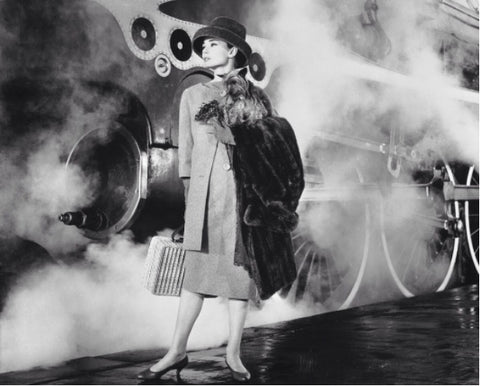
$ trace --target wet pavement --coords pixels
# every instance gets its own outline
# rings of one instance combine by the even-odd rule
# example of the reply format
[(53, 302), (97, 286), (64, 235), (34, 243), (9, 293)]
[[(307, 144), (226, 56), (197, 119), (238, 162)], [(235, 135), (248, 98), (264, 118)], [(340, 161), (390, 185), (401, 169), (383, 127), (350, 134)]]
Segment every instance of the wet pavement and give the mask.
[[(352, 309), (245, 329), (242, 358), (252, 374), (251, 384), (479, 384), (479, 316), (478, 285), (470, 285), (435, 294), (359, 307)], [(163, 355), (163, 350), (143, 350), (77, 359), (52, 368), (0, 374), (0, 384), (137, 384), (136, 374), (154, 363), (156, 358)], [(215, 349), (189, 352), (190, 364), (182, 371), (180, 384), (231, 384), (232, 380), (224, 362), (224, 347)], [(173, 384), (178, 383), (173, 370), (157, 384)]]

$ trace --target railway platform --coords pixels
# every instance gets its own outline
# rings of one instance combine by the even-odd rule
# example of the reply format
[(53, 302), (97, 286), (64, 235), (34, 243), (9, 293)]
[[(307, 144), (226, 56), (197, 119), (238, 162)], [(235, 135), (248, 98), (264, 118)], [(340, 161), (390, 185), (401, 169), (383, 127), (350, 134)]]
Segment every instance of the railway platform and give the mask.
[[(245, 329), (242, 358), (253, 375), (250, 384), (479, 384), (479, 299), (478, 284), (461, 287), (442, 292), (405, 299), (380, 303), (283, 322)], [(136, 374), (154, 363), (155, 359), (163, 355), (163, 350), (129, 351), (94, 357), (76, 359), (55, 367), (0, 374), (0, 384), (137, 384)], [(216, 349), (189, 352), (190, 364), (181, 373), (182, 379), (177, 381), (174, 370), (166, 374), (158, 384), (231, 384), (232, 380), (224, 362), (224, 346)]]

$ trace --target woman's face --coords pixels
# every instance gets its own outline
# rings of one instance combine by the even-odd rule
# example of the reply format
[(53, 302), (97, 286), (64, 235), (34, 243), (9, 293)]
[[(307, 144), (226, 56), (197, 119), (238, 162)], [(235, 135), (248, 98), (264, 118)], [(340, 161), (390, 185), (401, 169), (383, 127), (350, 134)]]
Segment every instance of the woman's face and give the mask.
[(232, 48), (229, 49), (227, 43), (219, 39), (212, 38), (208, 38), (204, 40), (202, 47), (202, 58), (204, 61), (206, 67), (215, 70), (215, 69), (224, 67), (228, 65), (229, 61), (232, 57)]

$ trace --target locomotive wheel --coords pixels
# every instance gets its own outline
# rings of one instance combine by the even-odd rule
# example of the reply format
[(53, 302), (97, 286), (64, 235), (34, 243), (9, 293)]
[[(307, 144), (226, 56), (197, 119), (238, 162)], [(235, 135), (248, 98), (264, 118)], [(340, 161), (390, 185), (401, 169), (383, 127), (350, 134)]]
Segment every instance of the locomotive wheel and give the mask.
[[(400, 190), (396, 190), (401, 184), (394, 188), (393, 195), (383, 202), (381, 221), (381, 238), (388, 266), (396, 284), (404, 296), (409, 297), (424, 293), (444, 290), (450, 281), (453, 273), (459, 246), (459, 238), (443, 227), (447, 219), (459, 219), (460, 213), (458, 201), (446, 203), (443, 199), (440, 185), (436, 190), (435, 182), (428, 188), (423, 188), (425, 194), (414, 199), (408, 194), (403, 194), (413, 187), (412, 182), (418, 186), (425, 185), (435, 177), (435, 171), (430, 175), (423, 171), (413, 173), (410, 185), (405, 184)], [(444, 164), (442, 168), (445, 172), (445, 178), (453, 182), (453, 174), (449, 165)], [(407, 189), (403, 193), (401, 189)]]
[[(464, 209), (465, 211), (465, 222), (466, 236), (469, 252), (478, 274), (479, 272), (479, 200), (475, 201), (465, 201)], [(473, 166), (470, 166), (467, 177), (466, 185), (471, 186), (479, 186), (479, 178), (478, 173)]]
[[(370, 209), (368, 203), (356, 200), (348, 201), (302, 202), (299, 208), (300, 222), (298, 227), (292, 234), (297, 270), (297, 278), (290, 288), (283, 290), (281, 294), (293, 302), (304, 300), (315, 303), (328, 310), (344, 309), (349, 307), (358, 291), (365, 269), (368, 254), (370, 235)], [(359, 172), (355, 171), (355, 177), (358, 182), (362, 182), (362, 178)]]
[[(464, 203), (464, 215), (463, 217), (465, 225), (465, 237), (464, 246), (472, 260), (478, 275), (479, 271), (479, 201), (478, 200), (466, 201)], [(479, 178), (477, 170), (475, 170), (475, 166), (470, 166), (462, 164), (455, 169), (455, 175), (460, 185), (475, 186), (479, 186)]]

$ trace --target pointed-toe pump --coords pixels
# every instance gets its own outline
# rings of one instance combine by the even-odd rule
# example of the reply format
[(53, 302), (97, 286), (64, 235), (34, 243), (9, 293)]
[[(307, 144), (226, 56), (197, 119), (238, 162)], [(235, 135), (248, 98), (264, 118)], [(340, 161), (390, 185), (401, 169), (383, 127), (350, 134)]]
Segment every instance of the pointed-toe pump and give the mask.
[(150, 370), (149, 368), (141, 372), (137, 375), (137, 378), (144, 381), (148, 381), (157, 380), (161, 378), (164, 374), (171, 370), (176, 369), (178, 378), (182, 369), (188, 365), (188, 356), (185, 356), (183, 359), (160, 371), (156, 372)]
[(239, 372), (232, 369), (228, 363), (227, 359), (225, 357), (225, 362), (227, 366), (231, 373), (233, 379), (237, 382), (247, 382), (251, 379), (251, 375), (249, 371), (248, 370), (244, 372)]

